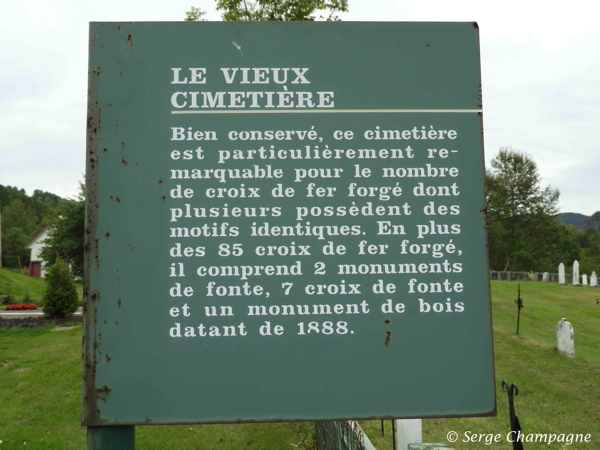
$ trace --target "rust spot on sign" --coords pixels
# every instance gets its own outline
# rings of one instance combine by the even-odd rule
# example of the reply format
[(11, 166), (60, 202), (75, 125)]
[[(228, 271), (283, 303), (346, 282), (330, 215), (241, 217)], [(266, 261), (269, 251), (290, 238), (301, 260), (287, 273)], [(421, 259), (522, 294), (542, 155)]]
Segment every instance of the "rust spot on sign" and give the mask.
[(104, 387), (98, 388), (97, 387), (96, 392), (97, 398), (106, 402), (108, 395), (113, 390), (106, 385), (102, 386)]
[(392, 333), (391, 331), (387, 331), (386, 334), (385, 341), (384, 343), (386, 347), (389, 346), (389, 345), (391, 341), (391, 337)]

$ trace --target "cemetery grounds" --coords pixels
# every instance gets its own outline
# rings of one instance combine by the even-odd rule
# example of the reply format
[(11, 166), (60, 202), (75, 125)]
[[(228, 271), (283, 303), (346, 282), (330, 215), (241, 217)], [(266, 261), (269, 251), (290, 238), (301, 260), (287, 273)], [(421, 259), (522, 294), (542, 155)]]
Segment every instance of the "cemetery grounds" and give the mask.
[[(592, 442), (585, 444), (525, 444), (525, 449), (600, 449), (600, 305), (595, 302), (600, 296), (600, 288), (561, 286), (555, 283), (521, 282), (521, 289), (524, 305), (520, 320), (520, 335), (516, 335), (517, 308), (514, 301), (517, 295), (517, 282), (492, 281), (492, 299), (498, 416), (485, 418), (423, 419), (423, 441), (447, 443), (446, 436), (449, 431), (456, 431), (461, 438), (451, 446), (456, 449), (511, 449), (504, 436), (510, 431), (507, 396), (501, 389), (502, 380), (518, 384), (519, 394), (515, 398), (516, 411), (524, 433), (575, 433), (592, 435)], [(50, 326), (32, 329), (0, 329), (0, 450), (20, 448), (59, 449), (86, 449), (86, 429), (80, 425), (81, 325), (73, 323), (73, 327), (54, 328)], [(314, 425), (308, 422), (269, 424), (153, 426), (136, 427), (137, 449), (231, 449), (300, 450), (313, 448)], [(569, 358), (556, 352), (556, 323), (565, 316), (574, 327), (577, 357)], [(362, 427), (378, 450), (392, 449), (391, 420), (386, 420), (385, 436), (381, 436), (381, 421), (359, 421)], [(502, 442), (490, 444), (461, 442), (466, 431), (479, 434), (503, 434)]]

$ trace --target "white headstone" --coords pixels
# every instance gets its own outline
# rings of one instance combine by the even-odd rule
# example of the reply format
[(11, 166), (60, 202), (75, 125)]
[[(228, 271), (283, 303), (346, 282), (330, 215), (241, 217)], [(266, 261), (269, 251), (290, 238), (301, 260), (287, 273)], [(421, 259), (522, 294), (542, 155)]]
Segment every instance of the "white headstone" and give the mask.
[(565, 277), (565, 267), (563, 263), (560, 263), (558, 267), (559, 284), (566, 284)]
[(573, 264), (573, 275), (572, 284), (575, 285), (579, 285), (579, 265), (578, 261), (575, 260)]
[(574, 357), (575, 355), (575, 349), (574, 330), (572, 326), (566, 318), (562, 318), (556, 325), (557, 341), (557, 347), (558, 351), (567, 355), (567, 356)]
[(543, 282), (548, 282), (549, 280), (549, 274), (548, 272), (544, 272), (543, 275)]
[(596, 271), (592, 272), (590, 279), (590, 286), (592, 287), (596, 287), (597, 285), (597, 277), (595, 272)]
[(582, 277), (582, 285), (587, 286), (588, 284), (587, 274), (583, 274)]

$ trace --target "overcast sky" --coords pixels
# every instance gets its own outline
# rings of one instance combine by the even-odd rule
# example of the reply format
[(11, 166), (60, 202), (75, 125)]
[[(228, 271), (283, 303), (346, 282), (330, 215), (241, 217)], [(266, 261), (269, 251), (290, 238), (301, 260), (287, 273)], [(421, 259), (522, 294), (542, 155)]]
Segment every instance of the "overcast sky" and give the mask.
[[(538, 164), (544, 183), (561, 189), (561, 212), (577, 212), (589, 215), (600, 209), (600, 5), (597, 1), (572, 1), (555, 3), (521, 0), (507, 0), (503, 2), (463, 1), (350, 0), (350, 13), (341, 16), (348, 21), (477, 21), (480, 28), (482, 59), (485, 150), (488, 163), (503, 145), (529, 152)], [(89, 21), (180, 21), (192, 5), (207, 11), (207, 20), (220, 20), (212, 0), (131, 1), (125, 0), (9, 0), (2, 7), (4, 19), (0, 28), (0, 184), (24, 188), (30, 196), (35, 188), (65, 196), (74, 195), (85, 170), (85, 132), (87, 88), (88, 27)]]

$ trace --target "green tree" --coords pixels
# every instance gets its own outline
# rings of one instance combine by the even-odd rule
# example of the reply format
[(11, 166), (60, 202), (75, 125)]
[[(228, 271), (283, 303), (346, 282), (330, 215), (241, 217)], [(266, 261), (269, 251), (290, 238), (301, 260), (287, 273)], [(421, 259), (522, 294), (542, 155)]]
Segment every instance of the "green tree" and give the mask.
[(28, 216), (34, 221), (36, 228), (40, 228), (44, 221), (53, 215), (57, 206), (62, 199), (56, 195), (39, 190), (35, 190), (33, 195), (30, 197), (25, 193), (24, 189), (19, 189), (15, 187), (0, 185), (0, 208), (4, 209), (6, 207), (16, 200), (20, 200), (28, 211)]
[(186, 16), (184, 20), (187, 21), (205, 21), (204, 16), (205, 14), (206, 13), (198, 8), (192, 6), (190, 10), (186, 12)]
[(23, 201), (19, 199), (15, 199), (7, 206), (3, 208), (2, 217), (2, 246), (3, 266), (10, 267), (19, 267), (19, 260), (22, 266), (28, 266), (30, 255), (30, 251), (24, 247), (34, 235), (36, 231), (36, 224), (35, 217)]
[(42, 250), (41, 254), (47, 265), (53, 265), (57, 259), (57, 255), (66, 261), (71, 265), (73, 273), (76, 277), (83, 277), (84, 245), (85, 219), (85, 197), (83, 184), (80, 184), (80, 193), (76, 199), (64, 200), (59, 208), (57, 217), (52, 224), (48, 233), (49, 237), (44, 242), (45, 246)]
[(25, 193), (24, 189), (19, 189), (15, 187), (0, 185), (0, 209), (2, 216), (2, 265), (8, 267), (18, 267), (19, 259), (22, 265), (27, 266), (31, 252), (23, 246), (39, 231), (50, 222), (58, 203), (63, 199), (53, 194), (38, 190), (34, 191), (34, 195), (30, 197)]
[(570, 226), (569, 228), (573, 238), (582, 249), (578, 258), (580, 265), (580, 273), (583, 274), (585, 273), (589, 275), (594, 271), (600, 276), (600, 233), (594, 228), (590, 228), (582, 229), (575, 226)]
[(49, 204), (54, 208), (58, 207), (63, 199), (60, 197), (52, 193), (37, 189), (35, 189), (31, 198), (35, 199), (45, 204)]
[[(348, 11), (348, 0), (216, 0), (218, 10), (223, 11), (222, 18), (226, 21), (312, 21), (319, 20), (336, 21), (341, 20), (335, 13)], [(186, 21), (202, 20), (204, 13), (198, 9), (192, 7), (192, 11), (186, 12)]]
[(548, 186), (542, 189), (541, 180), (536, 163), (528, 154), (511, 148), (501, 148), (499, 154), (491, 161), (491, 170), (486, 173), (486, 199), (488, 214), (488, 236), (491, 267), (496, 270), (547, 271), (555, 271), (557, 264), (572, 256), (578, 247), (564, 227), (555, 220), (558, 209), (559, 190)]
[(54, 318), (64, 318), (70, 316), (76, 311), (78, 298), (75, 284), (72, 277), (71, 272), (66, 262), (60, 258), (57, 258), (55, 263), (46, 273), (47, 287), (44, 296), (44, 311), (47, 316)]

